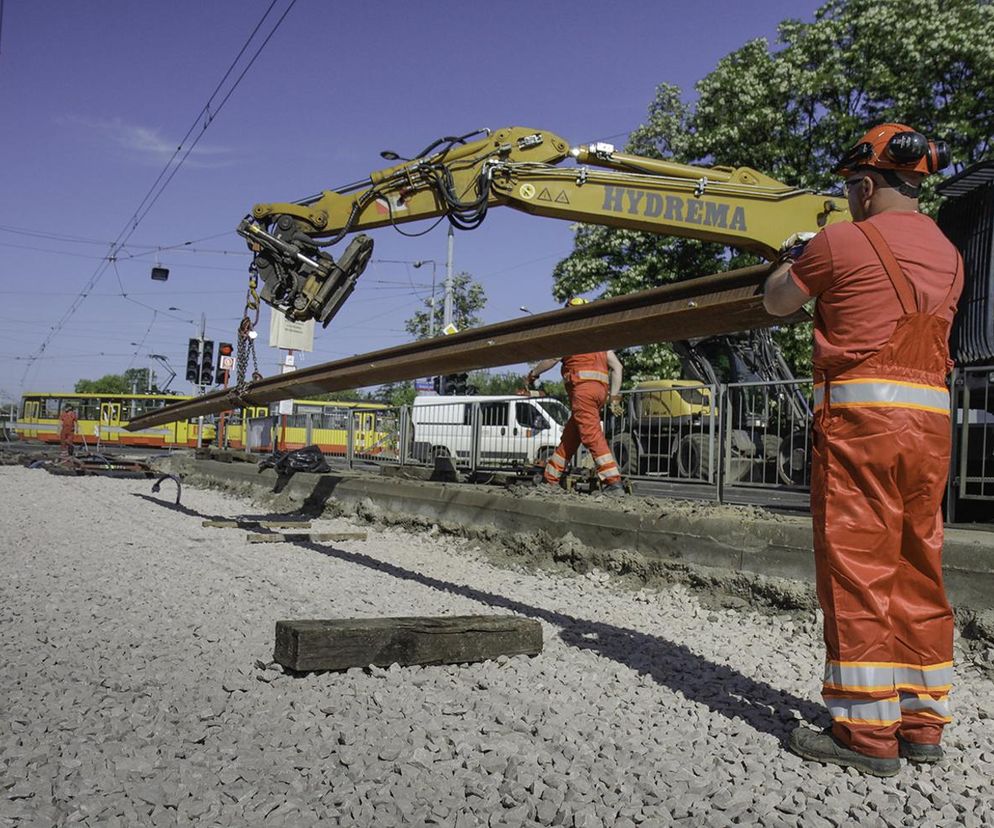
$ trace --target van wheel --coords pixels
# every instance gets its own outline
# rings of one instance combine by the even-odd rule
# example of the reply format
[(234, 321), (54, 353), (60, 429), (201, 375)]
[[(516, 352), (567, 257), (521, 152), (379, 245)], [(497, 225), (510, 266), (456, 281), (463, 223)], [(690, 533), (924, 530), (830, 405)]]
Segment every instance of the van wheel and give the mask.
[(534, 464), (543, 468), (547, 465), (549, 460), (555, 452), (555, 447), (547, 446), (540, 449), (536, 454)]

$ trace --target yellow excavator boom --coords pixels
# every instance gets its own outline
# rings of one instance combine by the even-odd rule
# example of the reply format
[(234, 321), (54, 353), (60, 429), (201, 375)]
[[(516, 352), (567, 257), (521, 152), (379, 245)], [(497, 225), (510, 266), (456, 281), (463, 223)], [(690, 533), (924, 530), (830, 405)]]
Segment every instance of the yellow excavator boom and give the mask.
[[(509, 126), (470, 141), (477, 134), (441, 139), (416, 157), (370, 174), (367, 179), (296, 202), (256, 204), (238, 228), (256, 254), (252, 267), (263, 282), (262, 298), (296, 320), (314, 318), (326, 325), (351, 293), (372, 252), (372, 240), (361, 231), (444, 216), (459, 229), (475, 229), (492, 206), (505, 206), (536, 215), (721, 243), (774, 259), (782, 243), (793, 233), (818, 230), (830, 223), (850, 219), (844, 199), (788, 186), (748, 167), (702, 167), (617, 152), (612, 145), (601, 143), (571, 147), (560, 135), (540, 130)], [(325, 250), (348, 237), (349, 244), (337, 260)]]

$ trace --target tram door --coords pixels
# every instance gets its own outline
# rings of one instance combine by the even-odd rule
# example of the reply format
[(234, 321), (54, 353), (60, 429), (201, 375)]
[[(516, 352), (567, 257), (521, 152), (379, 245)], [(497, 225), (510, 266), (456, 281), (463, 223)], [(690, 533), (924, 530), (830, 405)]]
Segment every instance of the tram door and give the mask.
[(375, 418), (375, 413), (371, 412), (354, 411), (355, 420), (354, 445), (356, 452), (365, 452), (371, 448), (374, 440)]
[(40, 412), (40, 403), (36, 400), (34, 401), (25, 401), (24, 408), (24, 415), (25, 427), (17, 429), (24, 437), (35, 438), (39, 435), (37, 429), (32, 427), (26, 423), (37, 424)]
[(100, 409), (100, 438), (101, 442), (119, 442), (120, 438), (121, 424), (121, 404), (118, 402), (106, 402), (101, 404)]

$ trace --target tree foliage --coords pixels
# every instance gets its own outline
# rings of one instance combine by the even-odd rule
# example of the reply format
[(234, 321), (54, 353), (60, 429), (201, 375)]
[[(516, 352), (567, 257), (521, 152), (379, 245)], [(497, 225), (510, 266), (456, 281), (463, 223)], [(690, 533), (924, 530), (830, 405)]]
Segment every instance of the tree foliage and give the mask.
[(147, 393), (149, 389), (150, 374), (148, 368), (129, 368), (122, 374), (108, 374), (98, 379), (81, 379), (76, 382), (74, 388), (75, 393), (95, 393), (116, 394)]
[[(483, 286), (467, 272), (460, 272), (452, 276), (453, 287), (452, 321), (459, 331), (479, 325), (481, 321), (479, 313), (485, 306), (487, 300)], [(419, 310), (405, 322), (405, 329), (416, 339), (429, 339), (432, 299), (428, 298), (423, 301), (424, 308)], [(441, 336), (444, 325), (444, 303), (442, 295), (436, 295), (435, 300), (435, 313), (434, 336)]]
[[(459, 331), (478, 326), (481, 322), (480, 312), (485, 307), (487, 299), (483, 286), (467, 272), (460, 272), (452, 276), (452, 322)], [(405, 323), (405, 329), (417, 340), (430, 338), (432, 301), (430, 297), (423, 301), (424, 308), (417, 311)], [(378, 396), (397, 406), (413, 404), (416, 393), (413, 382), (398, 382), (381, 386)], [(436, 295), (434, 314), (434, 336), (442, 335), (444, 324), (444, 300), (442, 295)]]
[[(897, 121), (949, 142), (956, 171), (990, 154), (994, 124), (994, 6), (987, 0), (830, 0), (817, 11), (813, 21), (785, 20), (779, 26), (775, 48), (764, 39), (752, 40), (724, 58), (696, 86), (696, 104), (687, 105), (677, 87), (661, 83), (648, 109), (646, 121), (630, 134), (627, 151), (651, 157), (670, 157), (685, 163), (752, 167), (787, 183), (820, 190), (838, 187), (831, 170), (837, 157), (875, 123)], [(558, 298), (595, 291), (609, 297), (715, 272), (757, 261), (717, 245), (638, 232), (582, 225), (576, 227), (574, 252), (555, 267), (553, 293)], [(678, 363), (666, 346), (658, 345), (621, 353), (628, 378), (678, 375)], [(779, 330), (776, 337), (792, 367), (801, 373), (810, 371), (810, 326)], [(935, 211), (934, 179), (928, 179), (921, 204), (926, 212)]]

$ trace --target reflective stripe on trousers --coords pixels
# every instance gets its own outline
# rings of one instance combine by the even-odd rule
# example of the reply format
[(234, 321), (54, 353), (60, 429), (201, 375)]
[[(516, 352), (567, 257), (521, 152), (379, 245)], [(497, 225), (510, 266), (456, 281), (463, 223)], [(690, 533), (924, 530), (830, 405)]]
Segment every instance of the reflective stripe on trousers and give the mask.
[(848, 725), (869, 725), (887, 727), (915, 717), (942, 723), (952, 721), (947, 699), (953, 677), (952, 663), (948, 662), (927, 666), (913, 664), (827, 661), (822, 692), (833, 719)]
[[(830, 407), (851, 407), (866, 406), (907, 408), (947, 414), (950, 409), (949, 393), (946, 388), (892, 380), (866, 378), (843, 380), (833, 380), (829, 383), (830, 391)], [(816, 408), (822, 406), (824, 401), (824, 384), (820, 383), (814, 386), (814, 403)]]

